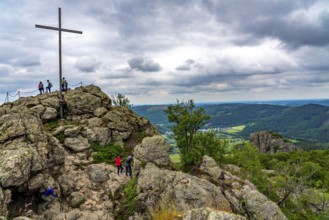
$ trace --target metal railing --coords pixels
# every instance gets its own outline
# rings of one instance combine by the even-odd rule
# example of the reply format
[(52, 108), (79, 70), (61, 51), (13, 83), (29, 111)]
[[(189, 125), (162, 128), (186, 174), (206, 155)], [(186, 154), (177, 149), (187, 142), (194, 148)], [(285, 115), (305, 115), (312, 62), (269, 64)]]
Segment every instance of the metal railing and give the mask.
[[(0, 94), (5, 94), (5, 98), (3, 102), (4, 103), (11, 102), (9, 101), (14, 101), (20, 98), (21, 97), (28, 95), (38, 95), (35, 93), (39, 92), (39, 89), (35, 89), (37, 90), (30, 91), (26, 91), (16, 90), (18, 91), (14, 93), (6, 92), (0, 92)], [(75, 87), (73, 88), (80, 86), (84, 86), (86, 85), (82, 82), (80, 82), (76, 84), (68, 84), (68, 87)], [(0, 105), (2, 104), (1, 102)]]

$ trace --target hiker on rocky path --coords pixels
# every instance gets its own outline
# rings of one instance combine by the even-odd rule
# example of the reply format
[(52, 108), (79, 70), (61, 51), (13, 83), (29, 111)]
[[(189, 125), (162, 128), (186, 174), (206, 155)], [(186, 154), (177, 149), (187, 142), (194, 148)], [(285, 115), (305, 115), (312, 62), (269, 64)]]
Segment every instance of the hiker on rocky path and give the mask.
[(40, 92), (40, 94), (44, 93), (44, 86), (42, 82), (43, 81), (40, 81), (38, 87), (38, 88)]
[(132, 154), (128, 155), (128, 156), (125, 163), (126, 171), (126, 175), (127, 177), (129, 173), (130, 178), (132, 176), (132, 172), (131, 163), (133, 160), (133, 155)]
[(52, 84), (49, 80), (47, 80), (48, 86), (47, 84), (46, 90), (47, 94), (49, 92), (50, 94), (51, 90)]
[(120, 174), (118, 173), (122, 173), (123, 169), (121, 162), (121, 159), (119, 155), (117, 155), (115, 160), (115, 164), (117, 167), (117, 172), (119, 176)]

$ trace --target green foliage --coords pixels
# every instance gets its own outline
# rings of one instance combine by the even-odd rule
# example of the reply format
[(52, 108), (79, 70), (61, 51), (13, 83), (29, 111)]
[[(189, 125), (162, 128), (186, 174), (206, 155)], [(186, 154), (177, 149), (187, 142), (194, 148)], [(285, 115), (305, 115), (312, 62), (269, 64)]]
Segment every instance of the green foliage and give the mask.
[(59, 127), (59, 121), (57, 120), (52, 120), (48, 121), (48, 122), (44, 124), (44, 129), (49, 132), (58, 127)]
[(131, 179), (128, 183), (124, 189), (125, 198), (128, 200), (130, 200), (134, 199), (137, 195), (137, 183), (136, 179)]
[(186, 102), (180, 102), (178, 99), (176, 104), (168, 106), (165, 112), (167, 115), (169, 122), (176, 123), (171, 128), (178, 147), (180, 149), (181, 159), (184, 166), (188, 166), (194, 164), (198, 159), (201, 156), (200, 151), (193, 146), (194, 142), (194, 137), (197, 132), (206, 122), (210, 117), (209, 115), (205, 114), (205, 110), (202, 108), (195, 108), (194, 100), (190, 100)]
[(135, 213), (135, 211), (139, 211), (139, 209), (145, 209), (141, 205), (136, 199), (137, 193), (137, 180), (135, 179), (131, 179), (127, 184), (124, 189), (124, 196), (125, 194), (124, 200), (120, 205), (114, 212), (115, 219), (121, 220), (125, 220), (127, 219)]
[(261, 163), (259, 150), (249, 142), (241, 145), (232, 150), (231, 154), (225, 158), (226, 163), (232, 163), (242, 168), (240, 173), (242, 177), (248, 179), (262, 192), (272, 199), (276, 196), (271, 188), (268, 188), (269, 182), (267, 178), (262, 171), (263, 168)]
[(64, 143), (65, 139), (65, 136), (63, 132), (62, 132), (60, 133), (59, 133), (56, 135), (54, 136), (62, 143)]
[(186, 152), (190, 151), (193, 146), (193, 139), (195, 134), (206, 122), (211, 117), (206, 114), (204, 108), (197, 108), (196, 110), (193, 100), (190, 100), (186, 102), (180, 102), (178, 99), (176, 104), (168, 106), (165, 112), (167, 115), (169, 121), (176, 124), (171, 128), (174, 134), (175, 139), (178, 147)]
[(211, 130), (207, 132), (199, 132), (195, 134), (193, 142), (193, 147), (189, 152), (185, 152), (181, 155), (181, 159), (183, 163), (186, 167), (190, 167), (198, 164), (202, 161), (202, 157), (205, 155), (212, 157), (217, 163), (222, 163), (224, 154), (225, 154), (225, 151), (228, 147), (228, 142), (224, 140), (221, 140), (219, 136), (216, 136), (216, 135), (213, 130)]
[(130, 100), (124, 95), (120, 93), (116, 94), (111, 96), (113, 105), (116, 106), (122, 106), (131, 107)]
[(123, 152), (123, 150), (121, 146), (111, 144), (107, 146), (102, 146), (97, 143), (95, 143), (92, 145), (92, 149), (97, 153), (93, 156), (93, 162), (96, 163), (103, 163), (113, 164), (117, 155), (121, 155)]

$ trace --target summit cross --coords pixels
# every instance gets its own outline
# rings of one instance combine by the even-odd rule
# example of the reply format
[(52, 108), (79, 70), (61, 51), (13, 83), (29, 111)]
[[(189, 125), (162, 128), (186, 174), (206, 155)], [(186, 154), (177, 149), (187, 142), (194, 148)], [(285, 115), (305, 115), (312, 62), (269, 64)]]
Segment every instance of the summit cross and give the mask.
[(62, 87), (61, 89), (62, 83), (62, 44), (61, 33), (63, 32), (67, 32), (79, 34), (82, 34), (82, 31), (73, 30), (67, 29), (62, 28), (61, 23), (61, 8), (58, 8), (58, 20), (59, 24), (58, 27), (54, 27), (41, 25), (36, 24), (35, 26), (36, 28), (40, 28), (58, 31), (59, 33), (59, 81), (60, 107), (60, 117), (63, 118), (63, 108), (64, 102), (62, 92)]

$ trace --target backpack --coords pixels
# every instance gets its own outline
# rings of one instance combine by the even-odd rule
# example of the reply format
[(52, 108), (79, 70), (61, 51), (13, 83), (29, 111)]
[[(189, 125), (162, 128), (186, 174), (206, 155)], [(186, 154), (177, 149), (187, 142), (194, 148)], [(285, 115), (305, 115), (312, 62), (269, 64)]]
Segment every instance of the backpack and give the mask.
[(49, 87), (51, 88), (52, 87), (52, 83), (49, 83)]
[(126, 163), (130, 164), (132, 162), (133, 158), (134, 157), (128, 156), (126, 160)]

